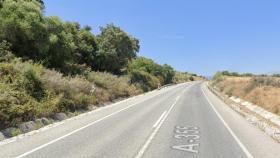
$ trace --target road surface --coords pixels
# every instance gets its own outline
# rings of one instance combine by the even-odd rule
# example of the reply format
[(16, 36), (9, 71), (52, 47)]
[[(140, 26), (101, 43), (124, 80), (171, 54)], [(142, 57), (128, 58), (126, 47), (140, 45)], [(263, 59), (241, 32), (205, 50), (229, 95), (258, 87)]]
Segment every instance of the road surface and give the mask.
[(19, 158), (23, 157), (30, 158), (76, 158), (80, 157), (97, 158), (193, 158), (249, 158), (253, 157), (260, 158), (267, 158), (280, 157), (280, 145), (274, 141), (257, 128), (250, 124), (243, 118), (223, 103), (206, 88), (205, 83), (201, 82), (191, 82), (168, 87), (129, 99), (97, 110), (74, 119), (68, 120), (57, 126), (17, 140), (9, 143), (0, 145), (0, 157), (5, 158), (14, 157)]

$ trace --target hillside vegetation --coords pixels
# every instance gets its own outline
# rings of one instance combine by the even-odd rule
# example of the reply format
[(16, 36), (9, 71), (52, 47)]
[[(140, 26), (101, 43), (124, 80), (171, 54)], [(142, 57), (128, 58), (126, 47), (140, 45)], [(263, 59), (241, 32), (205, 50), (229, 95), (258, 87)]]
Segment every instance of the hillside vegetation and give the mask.
[(230, 96), (237, 96), (243, 99), (251, 102), (257, 105), (262, 107), (267, 110), (276, 114), (280, 115), (280, 77), (277, 75), (267, 76), (269, 75), (259, 75), (245, 74), (241, 74), (225, 72), (218, 72), (213, 79), (212, 84), (222, 92)]
[(120, 27), (110, 24), (100, 28), (100, 33), (95, 35), (91, 32), (91, 28), (88, 26), (81, 27), (77, 22), (66, 22), (55, 16), (48, 17), (44, 15), (44, 3), (40, 0), (0, 0), (0, 109), (0, 129), (18, 125), (23, 122), (32, 120), (43, 117), (51, 117), (56, 113), (60, 112), (71, 113), (81, 110), (86, 110), (117, 99), (131, 96), (155, 89), (166, 84), (178, 83), (202, 79), (194, 74), (184, 73), (175, 71), (171, 66), (166, 64), (160, 65), (150, 59), (137, 56), (140, 47), (139, 40), (123, 31)]

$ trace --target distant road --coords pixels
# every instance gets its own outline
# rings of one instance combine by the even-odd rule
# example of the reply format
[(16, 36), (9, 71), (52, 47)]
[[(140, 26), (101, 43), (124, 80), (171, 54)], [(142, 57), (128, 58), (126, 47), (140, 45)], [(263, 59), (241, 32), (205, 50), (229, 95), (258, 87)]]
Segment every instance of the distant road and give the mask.
[(62, 124), (57, 126), (30, 136), (25, 137), (16, 141), (0, 146), (0, 157), (3, 158), (15, 157), (19, 158), (23, 157), (30, 158), (76, 158), (80, 157), (97, 158), (193, 158), (244, 158), (248, 157), (265, 158), (275, 158), (280, 157), (280, 145), (254, 126), (249, 124), (246, 120), (223, 103), (206, 88), (205, 83), (199, 82), (193, 82), (177, 85), (175, 85), (158, 90), (117, 103), (113, 105), (101, 108), (93, 112), (71, 120), (66, 121)]

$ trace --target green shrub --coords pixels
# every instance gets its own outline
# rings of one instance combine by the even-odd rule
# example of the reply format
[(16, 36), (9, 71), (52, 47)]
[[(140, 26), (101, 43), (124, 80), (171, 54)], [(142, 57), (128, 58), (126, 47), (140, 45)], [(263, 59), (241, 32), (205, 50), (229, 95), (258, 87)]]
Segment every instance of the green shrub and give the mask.
[(212, 80), (212, 84), (214, 85), (224, 80), (224, 76), (222, 72), (217, 72), (214, 76)]
[(36, 105), (38, 105), (36, 100), (32, 97), (28, 95), (22, 87), (20, 83), (21, 83), (21, 76), (22, 76), (21, 72), (16, 69), (15, 68), (13, 64), (5, 63), (0, 63), (0, 72), (1, 76), (0, 81), (0, 116), (1, 128), (5, 127), (9, 125), (15, 125), (21, 121), (30, 119), (35, 113), (35, 109)]
[(39, 101), (45, 96), (45, 92), (44, 87), (42, 82), (34, 70), (30, 69), (28, 69), (24, 72), (23, 73), (22, 84), (27, 93)]
[(171, 82), (176, 83), (181, 83), (185, 82), (190, 81), (191, 74), (184, 72), (175, 72), (175, 76), (173, 77), (173, 81)]
[(14, 129), (12, 129), (11, 133), (12, 137), (16, 136), (22, 133), (20, 130), (21, 129), (16, 128)]
[(69, 99), (62, 97), (64, 98), (60, 98), (62, 99), (60, 100), (58, 108), (59, 108), (59, 111), (67, 112), (68, 111), (75, 112), (73, 111), (77, 110), (76, 106), (73, 100)]
[(0, 76), (1, 74), (0, 83), (0, 129), (16, 125), (22, 122), (32, 120), (38, 117), (48, 117), (57, 112), (66, 111), (64, 112), (78, 110), (82, 108), (85, 109), (92, 105), (96, 104), (96, 100), (95, 95), (91, 92), (93, 84), (80, 76), (72, 77), (66, 76), (66, 77), (56, 71), (44, 69), (40, 64), (35, 64), (31, 62), (23, 62), (19, 59), (15, 59), (10, 63), (5, 63), (7, 62), (0, 63)]
[(109, 96), (111, 96), (109, 91), (105, 89), (101, 88), (96, 88), (95, 92), (94, 93), (96, 97), (97, 104), (105, 103), (106, 102), (111, 101), (111, 97)]
[(47, 88), (52, 90), (54, 91), (58, 94), (62, 93), (66, 96), (69, 96), (70, 94), (74, 94), (82, 92), (83, 93), (88, 94), (92, 93), (89, 91), (91, 91), (93, 84), (85, 79), (85, 78), (79, 76), (73, 77), (64, 77), (61, 73), (51, 70), (44, 69), (42, 73), (41, 78), (43, 82), (46, 86)]
[(144, 71), (133, 70), (132, 72), (131, 70), (131, 82), (140, 85), (140, 86), (143, 90), (144, 91), (148, 91), (154, 89), (156, 89), (160, 84), (160, 82), (157, 77), (154, 76)]
[(68, 63), (64, 65), (62, 69), (61, 67), (61, 72), (65, 74), (72, 75), (87, 75), (90, 71), (90, 67), (84, 64), (83, 65), (79, 64)]
[(190, 78), (190, 81), (194, 81), (194, 77), (192, 75)]
[(92, 82), (93, 82), (99, 87), (105, 88), (106, 89), (110, 89), (114, 81), (118, 80), (118, 77), (114, 75), (104, 72), (92, 72), (88, 74), (87, 79)]
[(41, 101), (39, 105), (34, 109), (36, 109), (36, 113), (35, 116), (38, 117), (48, 117), (57, 112), (60, 112), (59, 105), (60, 107), (60, 102), (63, 97), (63, 95), (56, 95), (51, 92), (47, 91), (47, 96), (42, 100)]
[(36, 108), (40, 105), (35, 99), (30, 96), (29, 96), (23, 91), (19, 91), (14, 89), (10, 86), (3, 86), (3, 84), (0, 88), (1, 95), (0, 98), (0, 116), (1, 128), (11, 125), (14, 126), (19, 123), (23, 121), (27, 121), (35, 117), (36, 115)]
[[(122, 76), (118, 77), (118, 76), (107, 73), (101, 72), (92, 72), (88, 74), (87, 79), (90, 81), (95, 83), (95, 85), (99, 87), (105, 89), (102, 91), (106, 90), (109, 94), (109, 100), (113, 100), (120, 97), (127, 97), (133, 95), (139, 94), (140, 92), (138, 88), (134, 85), (130, 83), (130, 79), (129, 76)], [(107, 97), (102, 97), (102, 99), (100, 100), (105, 100), (103, 99)], [(102, 96), (98, 95), (99, 96), (101, 97)]]
[(86, 95), (82, 93), (78, 94), (72, 97), (74, 97), (74, 103), (78, 110), (79, 109), (86, 109), (91, 105), (92, 105), (96, 104), (96, 100), (95, 96), (91, 95)]
[(0, 73), (1, 79), (0, 77), (0, 82), (4, 84), (16, 84), (16, 83), (20, 77), (20, 72), (15, 69), (12, 64), (2, 63), (0, 63)]
[(14, 60), (14, 56), (10, 50), (11, 44), (4, 40), (5, 41), (0, 42), (0, 62), (8, 62), (12, 60), (13, 58)]

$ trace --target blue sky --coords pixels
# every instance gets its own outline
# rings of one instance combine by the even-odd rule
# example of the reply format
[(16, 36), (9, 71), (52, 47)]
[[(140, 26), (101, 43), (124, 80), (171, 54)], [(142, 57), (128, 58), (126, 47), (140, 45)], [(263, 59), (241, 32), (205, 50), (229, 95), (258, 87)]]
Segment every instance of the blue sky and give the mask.
[(280, 1), (274, 0), (78, 0), (44, 0), (46, 7), (45, 12), (47, 16), (54, 15), (61, 17), (64, 21), (73, 21), (78, 22), (82, 25), (88, 25), (92, 27), (95, 34), (99, 32), (99, 27), (111, 23), (119, 26), (127, 32), (140, 40), (141, 48), (139, 54), (152, 59), (161, 64), (166, 63), (170, 64), (176, 69), (182, 71), (187, 71), (209, 76), (219, 70), (227, 70), (241, 72), (264, 73), (280, 73)]

